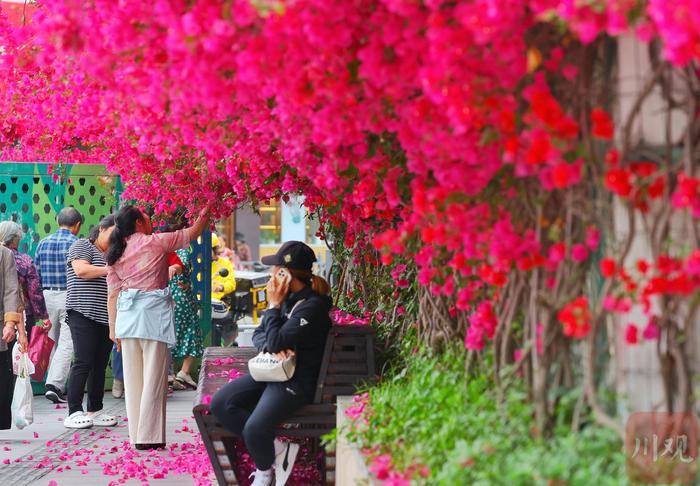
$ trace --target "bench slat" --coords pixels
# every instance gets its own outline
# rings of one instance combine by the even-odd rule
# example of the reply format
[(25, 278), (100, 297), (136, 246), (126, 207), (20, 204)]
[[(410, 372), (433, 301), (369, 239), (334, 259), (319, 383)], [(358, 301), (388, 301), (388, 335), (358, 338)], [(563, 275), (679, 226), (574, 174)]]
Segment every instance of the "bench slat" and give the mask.
[(328, 369), (328, 373), (332, 375), (337, 374), (365, 374), (365, 376), (370, 376), (367, 364), (365, 363), (330, 363)]
[(374, 335), (374, 331), (371, 327), (363, 325), (335, 325), (331, 327), (331, 332), (335, 332), (344, 335), (354, 335), (356, 334), (364, 336), (369, 335)]
[(323, 414), (335, 413), (336, 408), (336, 404), (311, 404), (303, 407), (294, 414), (294, 417), (307, 415), (314, 414), (314, 415)]
[(341, 335), (335, 336), (334, 343), (335, 348), (347, 347), (352, 346), (363, 347), (365, 343), (365, 336), (352, 336)]
[(365, 382), (369, 382), (374, 379), (363, 374), (343, 374), (335, 373), (337, 374), (328, 375), (325, 382), (325, 386), (332, 385), (345, 385), (356, 384)]
[(357, 352), (351, 352), (343, 351), (333, 352), (330, 357), (330, 362), (343, 362), (347, 361), (354, 362), (366, 362), (366, 354), (364, 348), (360, 348)]
[(329, 395), (334, 397), (340, 395), (352, 395), (356, 393), (357, 387), (353, 385), (348, 385), (344, 386), (324, 386), (324, 397)]

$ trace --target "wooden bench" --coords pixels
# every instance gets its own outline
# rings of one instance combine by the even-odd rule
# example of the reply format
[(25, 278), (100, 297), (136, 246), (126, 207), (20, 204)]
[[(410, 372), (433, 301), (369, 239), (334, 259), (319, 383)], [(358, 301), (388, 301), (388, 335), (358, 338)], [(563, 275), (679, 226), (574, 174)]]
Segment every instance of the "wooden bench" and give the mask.
[[(280, 436), (311, 439), (315, 451), (320, 449), (319, 438), (336, 428), (336, 396), (341, 395), (350, 395), (355, 393), (358, 384), (375, 381), (374, 333), (369, 326), (344, 326), (335, 325), (329, 332), (324, 351), (324, 356), (313, 403), (302, 408), (290, 419), (277, 428)], [(235, 465), (241, 456), (240, 439), (223, 427), (209, 411), (208, 398), (230, 380), (229, 373), (233, 370), (248, 374), (247, 361), (258, 353), (253, 347), (228, 348), (211, 347), (206, 349), (203, 358), (193, 413), (220, 486), (240, 484)], [(320, 463), (321, 475), (326, 484), (335, 484), (335, 469), (334, 458), (324, 453), (324, 460)]]

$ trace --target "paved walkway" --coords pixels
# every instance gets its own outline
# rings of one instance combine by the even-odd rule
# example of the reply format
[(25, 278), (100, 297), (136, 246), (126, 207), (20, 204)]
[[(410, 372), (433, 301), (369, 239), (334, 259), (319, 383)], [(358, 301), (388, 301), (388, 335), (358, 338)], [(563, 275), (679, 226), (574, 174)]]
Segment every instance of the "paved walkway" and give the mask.
[(14, 429), (0, 432), (0, 483), (4, 486), (23, 486), (27, 485), (60, 486), (84, 485), (87, 481), (93, 486), (124, 484), (131, 485), (203, 485), (215, 483), (214, 475), (210, 471), (208, 459), (200, 442), (191, 412), (194, 391), (178, 391), (167, 400), (167, 450), (144, 452), (132, 450), (128, 443), (128, 435), (124, 399), (116, 400), (106, 391), (104, 411), (117, 416), (121, 420), (115, 428), (95, 428), (76, 431), (64, 428), (62, 421), (67, 415), (67, 407), (63, 405), (54, 405), (42, 396), (34, 396), (34, 423), (23, 430)]

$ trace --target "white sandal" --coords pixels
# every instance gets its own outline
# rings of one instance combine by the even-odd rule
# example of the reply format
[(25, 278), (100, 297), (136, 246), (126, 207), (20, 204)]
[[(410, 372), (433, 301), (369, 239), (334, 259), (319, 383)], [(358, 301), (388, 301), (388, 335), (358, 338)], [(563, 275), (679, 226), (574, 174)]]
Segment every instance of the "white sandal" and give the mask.
[(65, 419), (63, 423), (66, 428), (77, 429), (82, 429), (89, 428), (93, 426), (93, 419), (85, 414), (83, 411), (77, 411), (70, 415)]
[(106, 414), (98, 413), (91, 416), (94, 426), (109, 427), (114, 426), (118, 423), (116, 417)]

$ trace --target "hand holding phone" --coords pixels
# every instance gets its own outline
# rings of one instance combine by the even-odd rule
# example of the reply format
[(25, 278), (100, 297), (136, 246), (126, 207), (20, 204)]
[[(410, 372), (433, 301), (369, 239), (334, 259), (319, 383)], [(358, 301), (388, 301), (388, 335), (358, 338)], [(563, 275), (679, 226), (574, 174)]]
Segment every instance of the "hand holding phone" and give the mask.
[(267, 300), (271, 306), (276, 306), (281, 305), (282, 302), (286, 297), (292, 277), (288, 270), (284, 268), (274, 269), (274, 272), (267, 285)]

